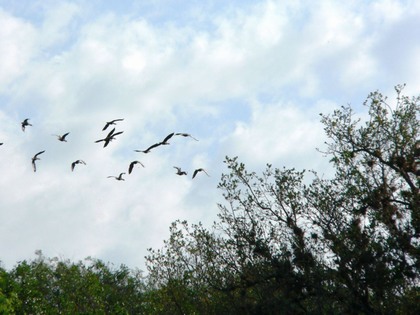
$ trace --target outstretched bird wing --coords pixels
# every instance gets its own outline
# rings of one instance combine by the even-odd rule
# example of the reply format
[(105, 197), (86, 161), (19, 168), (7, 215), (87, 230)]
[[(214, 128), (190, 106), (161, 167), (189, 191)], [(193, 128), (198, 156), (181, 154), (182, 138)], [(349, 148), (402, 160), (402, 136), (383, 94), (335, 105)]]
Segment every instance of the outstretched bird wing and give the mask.
[(107, 138), (112, 137), (113, 133), (115, 132), (115, 128), (113, 128), (108, 134), (106, 137)]
[(113, 138), (118, 135), (123, 133), (125, 131), (119, 131), (121, 132), (117, 132), (113, 134), (112, 134), (111, 138)]
[(143, 167), (144, 167), (144, 164), (139, 161), (132, 161), (129, 166), (128, 174), (129, 173), (130, 175), (134, 167), (134, 165), (138, 163), (139, 164)]
[(104, 141), (104, 147), (103, 145), (104, 149), (109, 143), (112, 139), (112, 138), (113, 137), (104, 139), (105, 143)]
[(35, 161), (37, 160), (39, 155), (45, 152), (45, 150), (44, 150), (42, 151), (41, 151), (34, 155), (32, 159), (32, 164), (34, 172), (36, 172), (36, 165)]
[(133, 169), (134, 165), (136, 162), (134, 161), (135, 162), (131, 162), (129, 166), (128, 172), (130, 175)]
[(190, 134), (186, 133), (177, 133), (174, 135), (179, 135), (185, 137), (189, 137), (197, 141), (200, 141), (194, 137)]
[(165, 137), (163, 141), (160, 143), (164, 144), (167, 144), (167, 141), (171, 138), (173, 137), (174, 133), (173, 131), (172, 133), (171, 133)]
[(111, 125), (116, 124), (114, 123), (118, 121), (122, 121), (125, 119), (115, 119), (106, 123), (102, 130), (104, 131), (105, 130)]
[(123, 133), (123, 131), (115, 133), (114, 133), (110, 136), (109, 137), (107, 136), (104, 140), (105, 142), (103, 147), (106, 147), (109, 143), (111, 141), (115, 139), (115, 135), (116, 136)]
[(34, 158), (35, 160), (38, 156), (39, 155), (45, 152), (45, 150), (44, 150), (42, 151), (41, 151), (34, 155)]
[(135, 152), (138, 152), (149, 153), (151, 149), (155, 148), (156, 147), (161, 145), (161, 143), (156, 143), (152, 145), (145, 150), (135, 150)]
[(74, 161), (71, 165), (71, 170), (73, 171), (75, 167), (76, 164), (82, 164), (86, 165), (86, 163), (82, 160), (78, 160)]
[(112, 122), (107, 122), (103, 128), (102, 131), (106, 130), (109, 126), (111, 123)]
[(201, 168), (197, 169), (196, 169), (193, 174), (192, 178), (194, 178), (197, 174), (197, 173), (202, 171), (203, 172), (208, 176), (210, 175), (203, 169)]

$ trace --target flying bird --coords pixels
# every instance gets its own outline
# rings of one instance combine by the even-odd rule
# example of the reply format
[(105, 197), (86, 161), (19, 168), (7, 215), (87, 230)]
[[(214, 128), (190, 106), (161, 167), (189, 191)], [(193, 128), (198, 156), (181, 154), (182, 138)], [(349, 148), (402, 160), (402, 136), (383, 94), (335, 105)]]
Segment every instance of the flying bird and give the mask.
[(35, 161), (37, 160), (41, 160), (40, 159), (38, 156), (45, 152), (45, 150), (43, 151), (41, 151), (36, 154), (32, 157), (32, 164), (34, 172), (36, 172), (36, 165)]
[(105, 139), (104, 147), (106, 147), (109, 143), (110, 142), (113, 140), (115, 140), (115, 136), (119, 135), (123, 133), (123, 131), (118, 132), (114, 133), (111, 137)]
[(118, 121), (122, 121), (125, 119), (116, 119), (112, 120), (108, 122), (106, 122), (106, 123), (102, 130), (104, 131), (105, 130), (111, 125), (116, 125), (117, 120)]
[(115, 132), (115, 128), (113, 128), (108, 134), (105, 138), (95, 141), (95, 143), (98, 143), (104, 141), (104, 146), (102, 147), (106, 147), (109, 143), (111, 141), (115, 139), (115, 135), (116, 136), (123, 133), (123, 131), (118, 132), (114, 133)]
[(144, 164), (139, 161), (132, 161), (129, 166), (128, 173), (128, 174), (132, 174), (131, 173), (133, 169), (135, 164), (140, 164), (143, 168), (144, 166)]
[(198, 172), (203, 172), (208, 176), (210, 175), (202, 168), (198, 168), (200, 169), (196, 169), (193, 174), (192, 178), (196, 178), (194, 177), (196, 176)]
[(187, 172), (181, 170), (181, 168), (176, 166), (172, 166), (176, 169), (177, 169), (177, 170), (176, 174), (181, 176), (183, 175), (187, 175)]
[(136, 152), (142, 152), (147, 154), (148, 153), (154, 148), (159, 146), (163, 143), (160, 142), (158, 143), (156, 143), (152, 145), (148, 148), (145, 150), (133, 150)]
[(177, 133), (174, 135), (177, 135), (185, 137), (190, 137), (195, 140), (198, 141), (200, 141), (191, 135), (187, 133)]
[(24, 122), (23, 120), (21, 124), (22, 128), (22, 131), (25, 131), (25, 129), (27, 126), (31, 126), (33, 125), (29, 123), (29, 118), (25, 118), (27, 119), (24, 119)]
[(71, 170), (73, 171), (76, 165), (77, 164), (81, 164), (86, 165), (86, 163), (82, 160), (77, 160), (71, 163)]
[(174, 133), (171, 133), (165, 137), (163, 141), (156, 143), (152, 145), (145, 150), (133, 150), (136, 152), (142, 152), (147, 154), (148, 153), (154, 148), (155, 148), (161, 145), (169, 145), (170, 143), (169, 144), (168, 140), (173, 137)]
[(159, 143), (162, 145), (169, 145), (169, 144), (168, 140), (173, 137), (174, 133), (173, 131), (172, 133), (171, 133), (167, 136), (166, 136), (162, 142)]
[(120, 173), (118, 177), (116, 176), (108, 176), (108, 178), (114, 178), (119, 181), (124, 181), (124, 178), (123, 180), (122, 175), (126, 174), (123, 172), (124, 173)]
[(115, 128), (113, 128), (107, 135), (106, 137), (110, 137), (114, 134), (115, 130)]
[(56, 134), (52, 135), (57, 137), (59, 141), (63, 142), (67, 142), (66, 138), (69, 133), (69, 132), (66, 133), (62, 135), (58, 135)]

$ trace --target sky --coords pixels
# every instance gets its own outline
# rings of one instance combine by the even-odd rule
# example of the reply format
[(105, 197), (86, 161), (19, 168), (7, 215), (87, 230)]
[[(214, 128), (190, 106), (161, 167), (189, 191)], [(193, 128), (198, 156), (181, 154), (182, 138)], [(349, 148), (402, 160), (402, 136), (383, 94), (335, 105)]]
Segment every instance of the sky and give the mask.
[[(369, 93), (378, 90), (389, 97), (390, 106), (395, 103), (394, 85), (406, 83), (404, 94), (411, 96), (418, 95), (420, 84), (420, 1), (381, 1), (241, 0), (206, 0), (176, 1), (172, 0), (114, 1), (12, 1), (0, 0), (0, 143), (0, 261), (3, 268), (13, 268), (17, 262), (34, 258), (34, 252), (39, 249), (47, 256), (79, 261), (89, 256), (119, 265), (145, 270), (144, 259), (148, 248), (160, 248), (168, 237), (170, 223), (178, 219), (210, 226), (217, 219), (218, 203), (223, 203), (222, 192), (217, 187), (222, 173), (229, 172), (223, 162), (226, 156), (239, 158), (249, 170), (262, 171), (267, 163), (279, 168), (313, 169), (326, 176), (332, 172), (327, 159), (316, 148), (322, 149), (326, 140), (319, 114), (326, 114), (349, 103), (360, 117), (367, 116), (363, 102)], [(136, 152), (162, 140), (172, 132), (190, 134), (196, 138), (173, 136), (169, 145), (157, 147), (147, 154)], [(103, 138), (112, 127), (122, 132), (106, 147), (95, 141)], [(107, 178), (127, 171), (129, 163), (135, 160), (141, 161), (123, 181)], [(31, 159), (35, 153), (46, 150), (37, 162), (37, 173), (32, 170)], [(104, 123), (119, 118), (123, 119), (103, 132)], [(188, 172), (188, 176), (177, 176), (174, 165)], [(71, 162), (83, 159), (87, 165), (78, 165), (71, 171)], [(26, 117), (32, 125), (22, 132), (21, 123)], [(202, 172), (192, 179), (192, 172), (203, 167), (209, 176)], [(59, 142), (56, 136), (67, 132), (67, 142)]]

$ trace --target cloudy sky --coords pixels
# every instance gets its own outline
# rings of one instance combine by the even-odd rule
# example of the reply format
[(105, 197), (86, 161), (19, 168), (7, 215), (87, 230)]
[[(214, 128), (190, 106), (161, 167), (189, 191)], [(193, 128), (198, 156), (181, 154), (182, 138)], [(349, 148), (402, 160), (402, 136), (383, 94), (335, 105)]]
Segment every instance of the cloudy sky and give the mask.
[[(170, 223), (179, 218), (210, 225), (217, 215), (217, 203), (222, 202), (221, 192), (216, 188), (222, 173), (227, 171), (223, 162), (225, 156), (237, 156), (251, 170), (261, 170), (268, 162), (279, 168), (286, 166), (328, 173), (328, 161), (316, 150), (325, 140), (319, 114), (349, 103), (362, 115), (366, 112), (362, 104), (369, 92), (379, 90), (394, 102), (396, 84), (406, 83), (405, 94), (418, 96), (420, 84), (420, 1), (378, 1), (219, 0), (65, 1), (12, 1), (0, 0), (0, 142), (4, 143), (0, 148), (0, 259), (4, 267), (11, 268), (19, 261), (33, 258), (35, 250), (41, 249), (46, 256), (78, 260), (90, 256), (114, 263), (144, 269), (144, 256), (148, 247), (158, 248), (167, 237)], [(106, 147), (94, 142), (107, 134), (102, 129), (106, 121), (124, 117), (114, 128), (124, 132)], [(169, 145), (156, 148), (148, 154), (134, 152), (161, 140), (171, 132), (186, 132), (197, 138), (172, 137)], [(106, 176), (126, 172), (132, 160), (140, 160), (146, 167), (137, 166), (122, 182)], [(32, 171), (31, 156), (43, 150), (36, 174)], [(84, 160), (88, 165), (77, 165), (73, 173), (69, 165), (78, 158)], [(174, 166), (181, 166), (189, 176), (176, 176)], [(210, 176), (200, 172), (193, 180), (190, 176), (196, 168), (204, 168)], [(22, 132), (20, 123), (26, 117), (32, 125)], [(67, 142), (59, 142), (54, 134), (67, 133)]]

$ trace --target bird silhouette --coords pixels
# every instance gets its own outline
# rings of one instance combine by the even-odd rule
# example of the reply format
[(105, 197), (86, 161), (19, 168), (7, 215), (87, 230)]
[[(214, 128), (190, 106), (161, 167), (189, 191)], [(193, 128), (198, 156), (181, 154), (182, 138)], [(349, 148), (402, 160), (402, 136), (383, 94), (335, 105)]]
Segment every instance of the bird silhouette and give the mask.
[(168, 136), (167, 135), (161, 143), (160, 141), (160, 145), (169, 145), (169, 144), (168, 140), (174, 136), (174, 132), (170, 133)]
[(198, 172), (204, 172), (208, 177), (209, 175), (203, 168), (199, 168), (195, 170), (193, 174), (192, 178), (196, 178), (194, 177), (196, 176)]
[(112, 120), (108, 122), (106, 122), (106, 123), (102, 130), (104, 131), (105, 130), (111, 125), (116, 125), (117, 120), (118, 121), (122, 121), (125, 119), (116, 119)]
[(171, 133), (163, 139), (163, 141), (156, 143), (152, 145), (145, 150), (133, 150), (136, 152), (142, 152), (147, 154), (148, 153), (154, 148), (155, 148), (161, 145), (167, 145), (171, 144), (167, 141), (174, 136), (174, 133)]
[(133, 170), (135, 164), (140, 164), (143, 168), (144, 166), (144, 164), (139, 161), (132, 161), (129, 165), (128, 174), (132, 174), (131, 173)]
[(69, 132), (66, 133), (62, 135), (58, 135), (56, 134), (52, 135), (57, 137), (59, 141), (63, 142), (67, 142), (66, 138), (69, 133)]
[(123, 133), (123, 131), (119, 131), (121, 132), (117, 132), (115, 133), (110, 137), (106, 139), (105, 140), (104, 146), (102, 147), (106, 147), (109, 143), (110, 142), (113, 140), (115, 140), (115, 136), (119, 135)]
[(29, 118), (25, 118), (27, 119), (24, 119), (24, 122), (23, 120), (21, 124), (22, 130), (23, 131), (25, 131), (25, 129), (27, 126), (31, 126), (33, 125), (29, 123)]
[(119, 181), (124, 181), (124, 178), (123, 180), (122, 175), (126, 174), (123, 172), (124, 173), (120, 173), (119, 176), (109, 176), (106, 178), (114, 178)]
[(146, 154), (150, 152), (152, 149), (161, 145), (161, 142), (157, 143), (156, 143), (152, 145), (145, 150), (134, 150), (135, 152), (139, 152), (146, 153)]
[(176, 133), (175, 135), (186, 137), (189, 137), (197, 141), (200, 141), (191, 135), (187, 133)]
[(37, 157), (46, 151), (44, 150), (42, 151), (41, 151), (36, 154), (32, 157), (32, 164), (34, 172), (36, 172), (36, 165), (35, 161), (37, 160), (41, 160), (39, 159), (41, 158)]
[(95, 141), (95, 143), (98, 143), (104, 141), (104, 146), (102, 147), (106, 147), (109, 143), (111, 141), (115, 139), (115, 135), (116, 136), (123, 133), (123, 131), (117, 132), (115, 132), (115, 128), (113, 128), (108, 134), (105, 138)]
[(73, 172), (76, 165), (77, 164), (81, 164), (86, 165), (86, 163), (82, 160), (77, 160), (71, 163), (71, 169)]
[(177, 168), (177, 170), (176, 174), (181, 176), (183, 175), (187, 175), (187, 172), (186, 171), (182, 171), (180, 167), (174, 166), (173, 166), (176, 170)]

